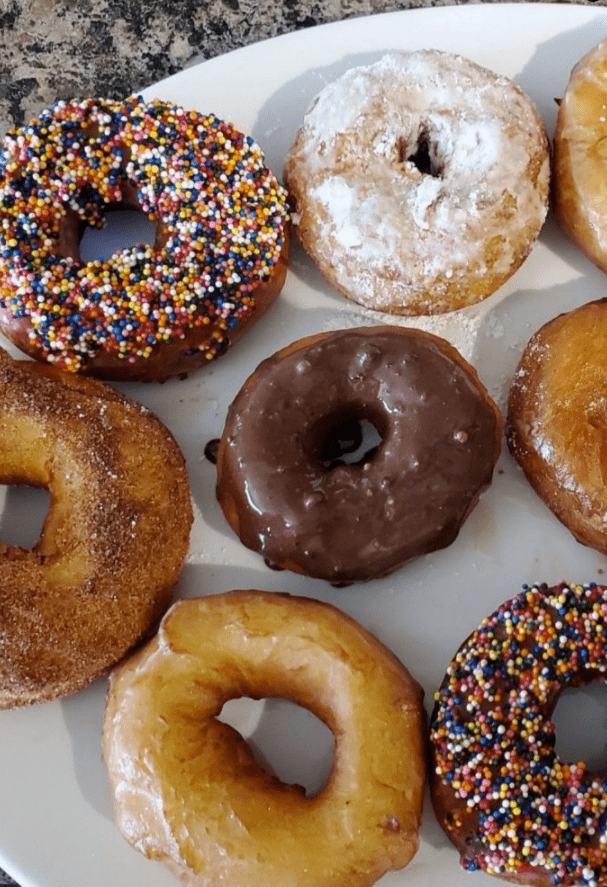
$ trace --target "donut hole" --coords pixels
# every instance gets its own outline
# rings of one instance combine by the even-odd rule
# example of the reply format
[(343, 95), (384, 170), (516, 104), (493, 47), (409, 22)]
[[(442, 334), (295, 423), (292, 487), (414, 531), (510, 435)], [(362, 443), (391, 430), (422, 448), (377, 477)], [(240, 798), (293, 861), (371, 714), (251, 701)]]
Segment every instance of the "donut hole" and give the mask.
[(149, 220), (147, 216), (140, 210), (133, 207), (117, 208), (110, 206), (105, 215), (106, 225), (101, 229), (94, 228), (87, 226), (83, 230), (78, 249), (80, 261), (86, 264), (96, 260), (104, 262), (111, 258), (116, 252), (142, 244), (149, 246), (155, 246), (157, 229), (155, 223)]
[(253, 756), (260, 767), (288, 785), (300, 785), (305, 791), (306, 796), (313, 797), (319, 794), (327, 782), (333, 765), (335, 749), (335, 742), (333, 734), (326, 724), (308, 709), (282, 698), (261, 698), (240, 697), (226, 701), (220, 713), (218, 719), (234, 728), (245, 738)]
[(18, 484), (0, 485), (0, 541), (5, 545), (27, 550), (31, 550), (40, 539), (45, 521), (50, 508), (50, 492), (44, 487), (33, 486), (24, 483)]
[(439, 157), (437, 146), (428, 128), (421, 126), (413, 144), (410, 139), (401, 139), (397, 144), (397, 155), (399, 164), (411, 164), (423, 175), (439, 178), (443, 175), (443, 164)]
[(309, 451), (312, 459), (319, 462), (325, 470), (330, 470), (342, 465), (363, 465), (373, 459), (383, 440), (385, 432), (381, 419), (374, 416), (341, 413), (321, 419), (312, 430), (309, 443)]
[(566, 688), (560, 695), (555, 707), (552, 718), (555, 728), (555, 751), (561, 760), (570, 763), (584, 762), (588, 770), (607, 776), (607, 683), (597, 680), (579, 688)]

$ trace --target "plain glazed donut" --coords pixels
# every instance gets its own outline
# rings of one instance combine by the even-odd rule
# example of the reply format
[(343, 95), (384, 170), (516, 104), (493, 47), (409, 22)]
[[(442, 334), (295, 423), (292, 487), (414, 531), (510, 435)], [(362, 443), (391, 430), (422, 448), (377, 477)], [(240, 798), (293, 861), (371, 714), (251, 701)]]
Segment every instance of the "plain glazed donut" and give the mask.
[[(421, 688), (395, 656), (362, 627), (330, 605), (309, 599), (268, 592), (240, 591), (177, 602), (163, 620), (157, 636), (112, 674), (104, 724), (103, 748), (115, 802), (116, 821), (124, 837), (142, 853), (165, 864), (188, 887), (259, 885), (266, 887), (367, 887), (389, 870), (405, 867), (417, 850), (425, 779), (425, 723)], [(241, 697), (282, 697), (309, 709), (333, 731), (335, 739), (334, 763), (327, 782), (316, 796), (308, 798), (299, 786), (285, 784), (259, 766), (241, 735), (217, 718), (226, 700)]]
[[(35, 120), (7, 135), (0, 157), (0, 330), (28, 355), (65, 369), (118, 380), (162, 381), (172, 376), (184, 376), (226, 351), (271, 306), (285, 282), (288, 245), (286, 194), (264, 163), (263, 155), (254, 141), (212, 115), (204, 115), (167, 103), (132, 97), (123, 102), (94, 98), (57, 103)], [(155, 242), (121, 249), (107, 261), (82, 262), (78, 245), (85, 227), (103, 228), (107, 212), (118, 206), (140, 210), (156, 225)]]
[(607, 554), (607, 506), (604, 393), (607, 389), (607, 368), (603, 356), (607, 347), (607, 300), (599, 300), (552, 319), (533, 335), (522, 356), (510, 390), (506, 433), (509, 447), (531, 485), (545, 503), (580, 542)]
[(553, 141), (553, 171), (554, 211), (562, 228), (590, 260), (607, 273), (607, 199), (605, 141), (607, 134), (607, 40), (603, 40), (582, 58), (573, 69), (558, 111), (556, 128)]
[(45, 487), (50, 495), (50, 507), (38, 543), (30, 550), (0, 544), (0, 709), (57, 698), (81, 689), (127, 653), (158, 621), (170, 603), (188, 546), (192, 512), (187, 474), (182, 454), (170, 433), (153, 414), (100, 381), (65, 373), (49, 365), (26, 361), (14, 361), (0, 349), (0, 483)]
[(518, 884), (602, 887), (607, 883), (607, 852), (604, 839), (607, 823), (607, 795), (603, 776), (587, 771), (584, 764), (561, 762), (555, 751), (555, 733), (551, 715), (562, 689), (604, 679), (607, 668), (605, 641), (607, 633), (607, 588), (591, 584), (586, 586), (561, 584), (551, 589), (544, 585), (528, 587), (486, 619), (463, 644), (449, 667), (436, 699), (430, 733), (432, 752), (431, 782), (433, 803), (439, 822), (460, 852), (464, 869), (480, 870)]
[(344, 295), (365, 307), (396, 314), (434, 314), (468, 306), (492, 294), (516, 271), (530, 251), (543, 224), (548, 206), (549, 153), (544, 124), (530, 98), (515, 84), (459, 56), (433, 50), (387, 55), (372, 66), (353, 68), (321, 92), (306, 115), (285, 163), (284, 179), (291, 196), (297, 232), (301, 242), (331, 284)]
[[(241, 388), (229, 410), (217, 454), (217, 498), (231, 527), (246, 546), (262, 554), (270, 566), (308, 575), (340, 585), (385, 576), (411, 558), (449, 545), (490, 481), (501, 446), (502, 416), (469, 363), (444, 339), (412, 329), (384, 326), (325, 333), (299, 340), (262, 362)], [(353, 420), (370, 422), (381, 438), (376, 451), (351, 464), (326, 458), (331, 442)]]

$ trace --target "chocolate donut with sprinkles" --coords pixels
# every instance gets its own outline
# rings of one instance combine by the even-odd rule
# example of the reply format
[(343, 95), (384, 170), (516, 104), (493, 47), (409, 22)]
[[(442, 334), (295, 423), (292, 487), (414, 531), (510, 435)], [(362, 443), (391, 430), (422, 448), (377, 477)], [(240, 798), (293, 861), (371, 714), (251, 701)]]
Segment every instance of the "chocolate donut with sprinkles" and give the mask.
[(432, 799), (439, 822), (459, 851), (464, 869), (481, 871), (520, 884), (600, 887), (607, 884), (607, 784), (603, 776), (588, 769), (583, 762), (568, 763), (559, 759), (555, 749), (555, 727), (550, 718), (562, 689), (604, 679), (607, 668), (607, 588), (596, 584), (574, 585), (562, 583), (550, 588), (545, 585), (524, 586), (522, 592), (484, 620), (459, 649), (437, 694), (431, 721)]
[[(187, 374), (225, 352), (270, 308), (285, 283), (289, 231), (285, 191), (265, 164), (264, 156), (254, 140), (213, 115), (204, 115), (158, 99), (147, 102), (136, 96), (121, 101), (97, 98), (58, 102), (36, 119), (6, 136), (0, 155), (0, 330), (18, 347), (31, 356), (63, 369), (113, 380), (159, 381)], [(82, 261), (79, 242), (86, 227), (103, 228), (108, 210), (128, 207), (142, 212), (155, 224), (155, 241), (118, 250), (107, 260)]]

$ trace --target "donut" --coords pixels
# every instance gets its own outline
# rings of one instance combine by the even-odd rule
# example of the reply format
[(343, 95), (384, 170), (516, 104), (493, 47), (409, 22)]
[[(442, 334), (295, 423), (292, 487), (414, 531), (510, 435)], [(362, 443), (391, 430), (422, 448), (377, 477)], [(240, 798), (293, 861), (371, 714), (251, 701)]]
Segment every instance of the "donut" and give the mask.
[[(246, 381), (230, 406), (217, 452), (216, 496), (227, 520), (244, 545), (262, 554), (268, 565), (341, 585), (385, 576), (411, 558), (449, 545), (490, 481), (501, 446), (502, 417), (471, 365), (448, 342), (428, 333), (391, 325), (340, 330), (300, 339), (263, 361)], [(336, 459), (331, 442), (350, 435), (353, 420), (366, 429), (367, 440), (379, 439), (370, 451)]]
[[(145, 101), (136, 95), (123, 101), (95, 98), (58, 102), (36, 119), (6, 136), (0, 157), (0, 330), (26, 354), (64, 369), (112, 380), (160, 381), (187, 374), (228, 350), (273, 303), (285, 281), (288, 249), (286, 196), (253, 140), (211, 114), (205, 115), (159, 100)], [(79, 242), (86, 227), (103, 228), (110, 210), (128, 207), (144, 213), (155, 225), (155, 244), (139, 244), (119, 250), (107, 260), (81, 261)]]
[[(236, 591), (178, 601), (163, 619), (157, 636), (112, 673), (103, 727), (103, 753), (110, 779), (117, 825), (128, 842), (145, 855), (161, 862), (184, 884), (193, 887), (260, 885), (267, 887), (368, 887), (386, 872), (406, 866), (416, 852), (425, 781), (425, 722), (421, 689), (399, 660), (370, 633), (331, 605), (305, 598), (261, 591)], [(227, 700), (244, 696), (258, 699), (276, 697), (290, 700), (314, 713), (334, 732), (334, 760), (327, 782), (316, 795), (307, 796), (300, 786), (283, 783), (259, 764), (244, 737), (217, 718)]]
[(607, 801), (604, 777), (586, 769), (584, 762), (562, 762), (555, 751), (555, 731), (551, 715), (562, 689), (606, 679), (607, 588), (595, 584), (577, 585), (562, 583), (550, 588), (545, 585), (528, 586), (483, 621), (458, 650), (436, 695), (430, 726), (431, 757), (430, 776), (433, 805), (440, 824), (461, 855), (461, 862), (466, 871), (480, 870), (518, 884), (598, 887), (607, 884), (607, 852), (605, 848)]
[(534, 490), (557, 517), (581, 543), (607, 554), (607, 490), (605, 484), (605, 413), (602, 393), (607, 389), (607, 369), (602, 356), (607, 345), (607, 301), (599, 299), (552, 319), (533, 335), (522, 356), (509, 392), (506, 436), (510, 450)]
[(602, 270), (607, 273), (607, 201), (605, 179), (605, 138), (607, 134), (607, 87), (605, 76), (607, 69), (607, 40), (603, 40), (583, 57), (574, 67), (559, 106), (553, 144), (553, 202), (555, 215), (564, 231), (586, 256)]
[(331, 285), (346, 297), (370, 309), (392, 314), (413, 315), (438, 314), (472, 305), (494, 293), (522, 264), (536, 240), (547, 214), (550, 167), (548, 142), (543, 121), (531, 100), (515, 83), (459, 56), (434, 49), (388, 54), (372, 65), (353, 68), (322, 90), (308, 111), (286, 159), (283, 179), (290, 193), (299, 240)]
[(185, 461), (172, 435), (152, 413), (104, 383), (88, 377), (65, 373), (48, 364), (14, 360), (0, 349), (0, 483), (47, 488), (51, 502), (39, 539), (30, 551), (0, 543), (0, 709), (55, 699), (78, 691), (107, 670), (155, 627), (169, 605), (187, 552), (192, 512)]

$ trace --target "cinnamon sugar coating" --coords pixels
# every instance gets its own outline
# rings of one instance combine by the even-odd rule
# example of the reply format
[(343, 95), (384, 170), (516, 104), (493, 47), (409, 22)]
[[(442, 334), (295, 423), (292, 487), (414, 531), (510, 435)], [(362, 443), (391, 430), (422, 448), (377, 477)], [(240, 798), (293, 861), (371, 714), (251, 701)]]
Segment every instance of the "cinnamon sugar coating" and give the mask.
[(188, 480), (183, 456), (170, 433), (152, 413), (103, 383), (62, 372), (46, 365), (12, 359), (0, 350), (0, 483), (27, 484), (48, 488), (51, 505), (39, 540), (30, 551), (0, 544), (0, 709), (53, 699), (79, 690), (117, 661), (154, 626), (170, 602), (188, 546), (192, 513)]

